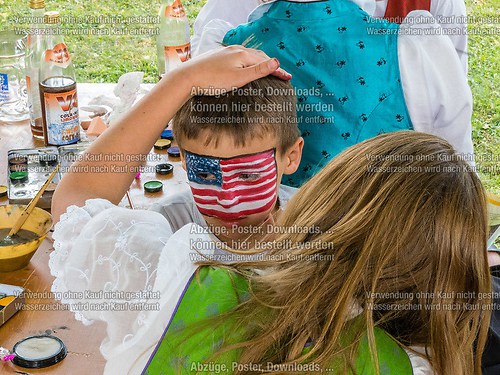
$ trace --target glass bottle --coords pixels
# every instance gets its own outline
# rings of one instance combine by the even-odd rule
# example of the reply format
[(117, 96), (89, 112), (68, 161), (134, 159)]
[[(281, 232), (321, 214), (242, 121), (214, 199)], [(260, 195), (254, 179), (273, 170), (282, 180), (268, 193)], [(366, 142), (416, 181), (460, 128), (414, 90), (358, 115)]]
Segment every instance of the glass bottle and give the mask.
[(191, 58), (190, 33), (189, 22), (182, 4), (180, 0), (164, 0), (160, 8), (159, 14), (160, 20), (159, 33), (157, 37), (158, 73), (160, 78), (166, 73), (177, 67), (183, 62)]
[(45, 22), (48, 28), (47, 48), (43, 55), (40, 69), (39, 82), (45, 145), (58, 146), (75, 143), (80, 140), (80, 127), (75, 73), (70, 55), (59, 29), (60, 17), (58, 12), (45, 12)]

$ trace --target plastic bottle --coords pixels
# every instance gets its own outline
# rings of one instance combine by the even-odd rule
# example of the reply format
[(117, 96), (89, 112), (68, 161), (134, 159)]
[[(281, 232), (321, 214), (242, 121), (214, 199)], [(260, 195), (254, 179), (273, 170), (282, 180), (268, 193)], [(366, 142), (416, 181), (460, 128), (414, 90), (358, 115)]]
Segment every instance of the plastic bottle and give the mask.
[(58, 146), (75, 143), (80, 140), (80, 127), (75, 73), (70, 55), (62, 36), (57, 31), (60, 21), (59, 12), (45, 12), (45, 22), (48, 28), (47, 48), (43, 55), (40, 69), (39, 82), (45, 145)]
[(159, 10), (160, 24), (159, 33), (157, 37), (158, 73), (160, 78), (164, 75), (184, 62), (191, 58), (190, 33), (189, 22), (182, 4), (180, 0), (164, 0)]
[(26, 62), (26, 77), (31, 130), (34, 137), (43, 139), (43, 129), (41, 108), (38, 83), (40, 64), (41, 58), (45, 48), (45, 37), (41, 32), (44, 24), (45, 0), (29, 0), (30, 14), (30, 31), (28, 35)]

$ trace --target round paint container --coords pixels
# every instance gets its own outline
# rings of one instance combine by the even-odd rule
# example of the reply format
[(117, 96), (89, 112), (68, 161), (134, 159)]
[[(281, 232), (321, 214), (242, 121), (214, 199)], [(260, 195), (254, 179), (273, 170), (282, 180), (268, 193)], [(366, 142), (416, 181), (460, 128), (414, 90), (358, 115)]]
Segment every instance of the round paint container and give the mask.
[(152, 180), (154, 181), (149, 181), (144, 184), (144, 188), (146, 192), (151, 193), (156, 193), (162, 191), (163, 187), (163, 183), (160, 181)]
[(3, 197), (7, 196), (7, 192), (8, 190), (7, 186), (1, 185), (0, 186), (0, 198)]
[(40, 165), (46, 166), (48, 165), (52, 166), (57, 165), (58, 161), (58, 159), (57, 155), (53, 154), (44, 153), (39, 156), (39, 161)]
[(10, 173), (9, 177), (12, 182), (13, 183), (15, 184), (19, 183), (23, 183), (28, 181), (28, 172), (26, 171), (18, 171)]
[(13, 353), (15, 356), (13, 363), (18, 366), (26, 368), (43, 368), (51, 366), (63, 360), (67, 354), (67, 349), (63, 342), (57, 337), (49, 335), (40, 335), (38, 336), (30, 336), (16, 343), (13, 349)]
[(11, 164), (9, 167), (9, 171), (12, 172), (24, 172), (28, 171), (28, 164)]
[(161, 138), (164, 139), (173, 140), (173, 134), (172, 130), (164, 130), (161, 134)]
[(17, 155), (12, 155), (9, 159), (9, 163), (10, 165), (21, 164), (27, 164), (28, 162), (28, 158), (27, 156)]
[(154, 144), (154, 148), (157, 150), (163, 150), (167, 149), (171, 147), (171, 141), (167, 139), (160, 139)]
[(172, 173), (173, 173), (174, 166), (168, 163), (164, 163), (166, 164), (160, 164), (156, 165), (155, 169), (157, 174), (164, 175), (168, 175)]
[(180, 157), (180, 151), (179, 147), (175, 146), (171, 147), (170, 147), (167, 152), (170, 157), (176, 157), (176, 158)]

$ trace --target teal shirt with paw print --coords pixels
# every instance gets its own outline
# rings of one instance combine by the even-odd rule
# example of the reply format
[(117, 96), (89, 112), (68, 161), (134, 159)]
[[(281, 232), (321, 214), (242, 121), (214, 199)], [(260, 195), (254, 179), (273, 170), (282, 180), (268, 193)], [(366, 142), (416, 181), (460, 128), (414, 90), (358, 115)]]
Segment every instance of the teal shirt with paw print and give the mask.
[[(372, 18), (355, 4), (347, 0), (331, 0), (302, 3), (281, 0), (266, 6), (268, 10), (261, 17), (227, 32), (223, 42), (227, 45), (240, 44), (260, 49), (270, 56), (278, 58), (282, 67), (293, 75), (292, 84), (296, 88), (298, 124), (305, 142), (301, 164), (297, 172), (290, 176), (284, 176), (282, 184), (298, 187), (313, 176), (336, 155), (350, 146), (383, 133), (413, 129), (406, 105), (400, 78), (397, 46), (399, 25)], [(254, 13), (254, 18), (264, 10), (259, 8)]]

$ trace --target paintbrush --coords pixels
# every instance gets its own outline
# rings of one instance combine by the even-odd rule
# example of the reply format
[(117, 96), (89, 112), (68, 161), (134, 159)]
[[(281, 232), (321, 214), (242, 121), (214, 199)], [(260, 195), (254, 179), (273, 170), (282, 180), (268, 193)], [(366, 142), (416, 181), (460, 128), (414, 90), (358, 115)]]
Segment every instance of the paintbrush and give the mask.
[(49, 184), (55, 176), (59, 169), (59, 164), (58, 164), (35, 196), (29, 203), (23, 211), (18, 219), (10, 231), (5, 239), (8, 240), (18, 232), (26, 221), (36, 205), (38, 201)]

